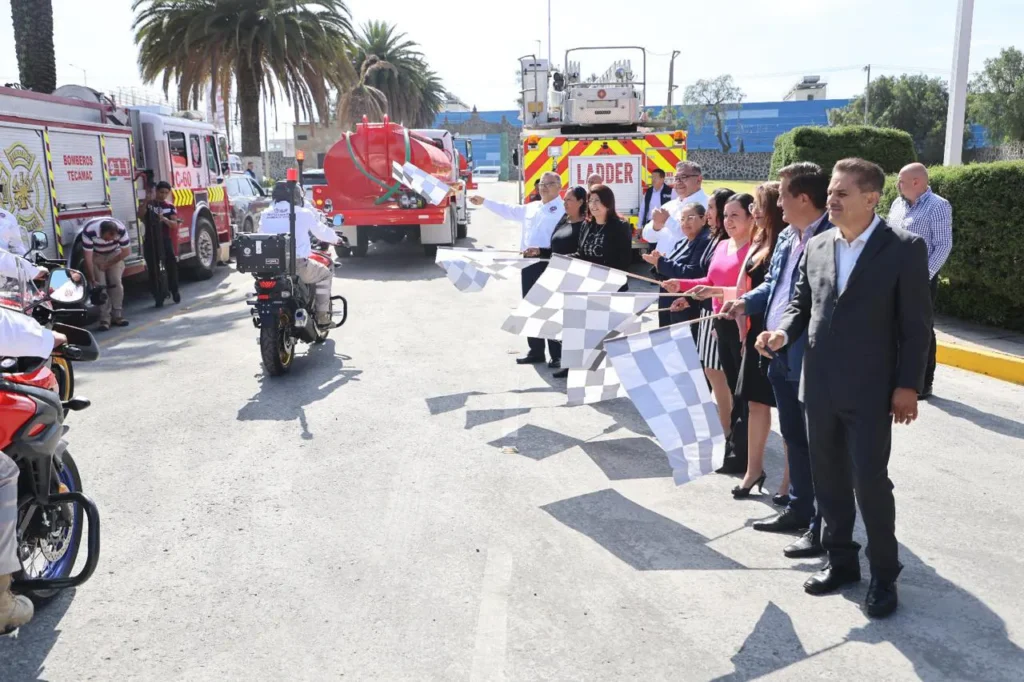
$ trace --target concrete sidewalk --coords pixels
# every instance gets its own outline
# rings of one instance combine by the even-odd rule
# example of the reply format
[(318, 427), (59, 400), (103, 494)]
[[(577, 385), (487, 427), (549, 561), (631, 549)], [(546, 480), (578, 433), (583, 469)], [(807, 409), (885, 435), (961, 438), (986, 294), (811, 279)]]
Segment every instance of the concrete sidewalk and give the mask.
[(937, 362), (1011, 382), (1024, 385), (1024, 333), (1014, 332), (963, 321), (943, 316), (936, 316)]

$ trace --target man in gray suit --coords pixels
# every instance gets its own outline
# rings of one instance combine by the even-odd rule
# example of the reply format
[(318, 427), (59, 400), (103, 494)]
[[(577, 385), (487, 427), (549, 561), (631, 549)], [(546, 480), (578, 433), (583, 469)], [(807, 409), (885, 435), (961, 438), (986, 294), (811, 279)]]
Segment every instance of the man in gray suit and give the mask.
[(760, 334), (756, 344), (759, 352), (769, 357), (806, 332), (807, 338), (800, 389), (807, 415), (808, 435), (815, 494), (824, 524), (822, 543), (830, 563), (804, 583), (805, 592), (817, 595), (832, 592), (846, 584), (860, 581), (859, 546), (852, 538), (856, 514), (854, 491), (866, 526), (871, 579), (865, 603), (869, 617), (887, 617), (898, 605), (895, 582), (901, 570), (896, 537), (893, 485), (888, 476), (892, 422), (908, 424), (916, 419), (930, 344), (932, 316), (926, 243), (919, 237), (899, 228), (891, 228), (875, 214), (886, 178), (878, 165), (859, 159), (845, 159), (835, 164), (828, 192), (829, 220), (839, 228), (811, 238), (801, 263), (795, 294), (777, 330)]

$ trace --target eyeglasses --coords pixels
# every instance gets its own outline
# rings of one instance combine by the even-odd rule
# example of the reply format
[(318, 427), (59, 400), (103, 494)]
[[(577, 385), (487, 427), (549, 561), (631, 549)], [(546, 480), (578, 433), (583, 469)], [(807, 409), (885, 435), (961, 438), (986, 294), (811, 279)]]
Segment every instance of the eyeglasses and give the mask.
[(600, 198), (596, 196), (593, 196), (588, 199), (588, 204), (593, 205), (601, 205), (601, 203)]
[(678, 174), (674, 177), (678, 180), (683, 180), (691, 178), (700, 177), (699, 175), (695, 174)]
[(546, 182), (541, 182), (540, 185), (542, 187), (560, 187), (562, 183), (552, 181), (548, 181)]

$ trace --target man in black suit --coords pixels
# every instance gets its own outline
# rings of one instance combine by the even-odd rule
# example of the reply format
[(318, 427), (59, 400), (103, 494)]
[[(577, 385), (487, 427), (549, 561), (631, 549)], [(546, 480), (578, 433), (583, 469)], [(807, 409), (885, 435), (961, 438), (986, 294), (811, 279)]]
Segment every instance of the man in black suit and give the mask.
[[(653, 210), (666, 205), (672, 200), (672, 195), (673, 189), (665, 183), (665, 172), (660, 169), (656, 169), (651, 172), (652, 185), (645, 192), (639, 216), (638, 224), (641, 228), (646, 225), (651, 218)], [(656, 194), (658, 198), (652, 207), (652, 200)]]
[(878, 165), (859, 159), (845, 159), (835, 164), (828, 192), (829, 218), (838, 228), (812, 238), (801, 261), (796, 293), (777, 330), (760, 334), (756, 344), (760, 353), (770, 356), (807, 331), (800, 395), (806, 408), (815, 495), (824, 524), (822, 543), (830, 563), (804, 583), (805, 591), (819, 596), (860, 580), (859, 546), (852, 538), (856, 514), (854, 491), (866, 526), (871, 579), (865, 603), (869, 617), (887, 617), (898, 605), (895, 582), (901, 570), (896, 537), (893, 485), (888, 476), (892, 422), (908, 424), (916, 419), (930, 345), (932, 316), (926, 245), (921, 238), (901, 229), (891, 228), (875, 214), (886, 178)]

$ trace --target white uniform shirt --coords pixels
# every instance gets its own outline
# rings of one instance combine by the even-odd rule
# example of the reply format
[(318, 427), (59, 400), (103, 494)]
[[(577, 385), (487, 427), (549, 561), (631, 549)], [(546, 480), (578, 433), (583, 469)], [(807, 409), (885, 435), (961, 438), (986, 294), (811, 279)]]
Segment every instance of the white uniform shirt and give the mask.
[(35, 320), (24, 314), (0, 306), (0, 356), (7, 357), (35, 357), (44, 358), (49, 357), (53, 349), (54, 339), (52, 332), (38, 324)]
[[(311, 251), (310, 233), (322, 241), (333, 244), (339, 244), (340, 240), (335, 232), (322, 223), (316, 212), (306, 207), (296, 206), (295, 210), (296, 226), (296, 259), (308, 259)], [(259, 232), (266, 234), (289, 234), (290, 230), (289, 219), (289, 205), (288, 201), (282, 201), (265, 210), (261, 216)]]
[(646, 224), (642, 232), (643, 239), (650, 243), (654, 243), (657, 250), (664, 255), (671, 254), (676, 245), (683, 237), (681, 222), (681, 212), (686, 205), (696, 202), (702, 204), (706, 209), (708, 202), (708, 197), (700, 188), (697, 192), (681, 200), (676, 198), (663, 206), (670, 214), (661, 230), (654, 230), (653, 219)]
[(520, 252), (532, 247), (541, 248), (550, 248), (552, 235), (564, 212), (564, 206), (561, 198), (556, 196), (553, 200), (547, 203), (536, 201), (523, 205), (512, 205), (485, 199), (483, 206), (505, 219), (519, 221), (521, 226)]
[(25, 244), (22, 229), (14, 215), (0, 208), (0, 249), (11, 252), (17, 255), (24, 255), (29, 251)]

